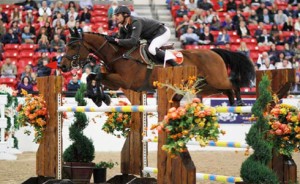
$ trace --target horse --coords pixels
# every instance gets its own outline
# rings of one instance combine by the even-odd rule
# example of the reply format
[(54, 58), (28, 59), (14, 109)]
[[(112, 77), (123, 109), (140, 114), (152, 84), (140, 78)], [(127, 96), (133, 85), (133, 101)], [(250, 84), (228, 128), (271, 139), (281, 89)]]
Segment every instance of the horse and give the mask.
[[(155, 72), (159, 66), (156, 65), (151, 68), (149, 65), (142, 62), (142, 58), (138, 47), (128, 49), (108, 42), (104, 35), (97, 33), (87, 32), (80, 35), (71, 32), (71, 37), (66, 46), (66, 52), (59, 66), (63, 72), (69, 71), (73, 68), (78, 68), (83, 67), (86, 63), (84, 62), (89, 53), (93, 53), (101, 60), (102, 64), (106, 69), (106, 73), (100, 73), (98, 78), (104, 86), (112, 90), (117, 90), (121, 88), (137, 91), (154, 91), (153, 81), (157, 81), (157, 72)], [(240, 87), (248, 87), (255, 78), (255, 73), (254, 64), (244, 54), (223, 49), (214, 49), (210, 50), (206, 49), (194, 49), (190, 50), (181, 50), (184, 59), (183, 66), (197, 66), (198, 76), (204, 79), (205, 85), (201, 84), (200, 95), (209, 95), (222, 93), (228, 96), (230, 105), (243, 105), (240, 92)], [(234, 97), (234, 92), (236, 96), (236, 104)]]

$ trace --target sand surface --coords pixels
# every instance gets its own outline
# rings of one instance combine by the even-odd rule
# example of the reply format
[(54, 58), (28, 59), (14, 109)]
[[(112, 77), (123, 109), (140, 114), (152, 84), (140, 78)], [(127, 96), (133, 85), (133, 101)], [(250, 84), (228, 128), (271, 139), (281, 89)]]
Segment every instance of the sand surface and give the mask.
[[(192, 158), (194, 162), (198, 172), (218, 174), (232, 176), (239, 176), (240, 169), (242, 162), (248, 157), (244, 156), (244, 151), (236, 151), (238, 152), (230, 151), (197, 151), (191, 152)], [(8, 161), (0, 160), (0, 184), (19, 184), (31, 177), (35, 176), (35, 152), (26, 152), (17, 156), (19, 158), (15, 161)], [(120, 163), (120, 152), (97, 152), (96, 154), (95, 161), (106, 160), (106, 161), (111, 160)], [(154, 167), (158, 164), (156, 164), (157, 153), (155, 152), (149, 152), (149, 167)], [(107, 178), (109, 179), (115, 175), (120, 174), (120, 164), (114, 168), (108, 171)], [(296, 153), (293, 158), (298, 166), (298, 181), (300, 181), (300, 153)], [(204, 184), (208, 184), (210, 183), (214, 184), (219, 182), (203, 181), (198, 183)]]

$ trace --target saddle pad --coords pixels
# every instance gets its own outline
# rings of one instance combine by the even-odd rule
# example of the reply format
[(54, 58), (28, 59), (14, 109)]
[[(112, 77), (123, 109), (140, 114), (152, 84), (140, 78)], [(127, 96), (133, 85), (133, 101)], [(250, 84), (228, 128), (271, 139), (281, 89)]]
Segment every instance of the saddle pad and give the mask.
[(172, 50), (166, 50), (166, 54), (165, 58), (166, 60), (173, 59), (176, 63), (181, 64), (183, 63), (184, 57), (183, 59), (183, 55), (180, 51)]

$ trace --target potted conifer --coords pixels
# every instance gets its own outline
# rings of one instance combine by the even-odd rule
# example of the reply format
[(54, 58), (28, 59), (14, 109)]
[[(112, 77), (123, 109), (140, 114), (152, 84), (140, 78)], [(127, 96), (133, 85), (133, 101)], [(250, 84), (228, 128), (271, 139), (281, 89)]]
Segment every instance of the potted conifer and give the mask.
[(95, 164), (95, 166), (93, 172), (94, 183), (101, 183), (106, 182), (107, 168), (110, 169), (112, 169), (115, 165), (119, 165), (118, 164), (117, 162), (107, 161), (109, 162), (102, 161), (100, 162)]
[[(83, 135), (83, 131), (88, 124), (88, 122), (86, 114), (82, 112), (75, 112), (74, 115), (75, 119), (73, 124), (70, 126), (69, 131), (70, 131), (69, 136), (73, 143), (64, 151), (63, 156), (63, 177), (69, 179), (78, 184), (83, 183), (89, 183), (95, 164), (92, 162), (95, 156), (95, 149), (92, 140)], [(86, 85), (82, 83), (77, 92), (74, 99), (78, 102), (78, 106), (86, 106), (87, 103), (84, 99), (84, 93), (86, 90)]]

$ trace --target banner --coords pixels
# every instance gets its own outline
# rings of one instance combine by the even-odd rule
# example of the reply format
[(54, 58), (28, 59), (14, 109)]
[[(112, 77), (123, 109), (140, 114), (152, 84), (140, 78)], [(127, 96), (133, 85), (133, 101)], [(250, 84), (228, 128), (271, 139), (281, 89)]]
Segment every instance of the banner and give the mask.
[[(255, 122), (250, 122), (249, 119), (251, 116), (251, 114), (246, 114), (228, 113), (218, 113), (219, 123), (222, 124), (252, 124)], [(205, 102), (206, 105), (209, 105), (213, 107), (220, 106), (229, 106), (229, 102), (227, 98), (212, 98), (210, 99), (206, 99)], [(253, 103), (254, 105), (256, 99), (254, 98), (244, 98), (243, 101), (244, 102), (246, 106), (253, 106)]]

